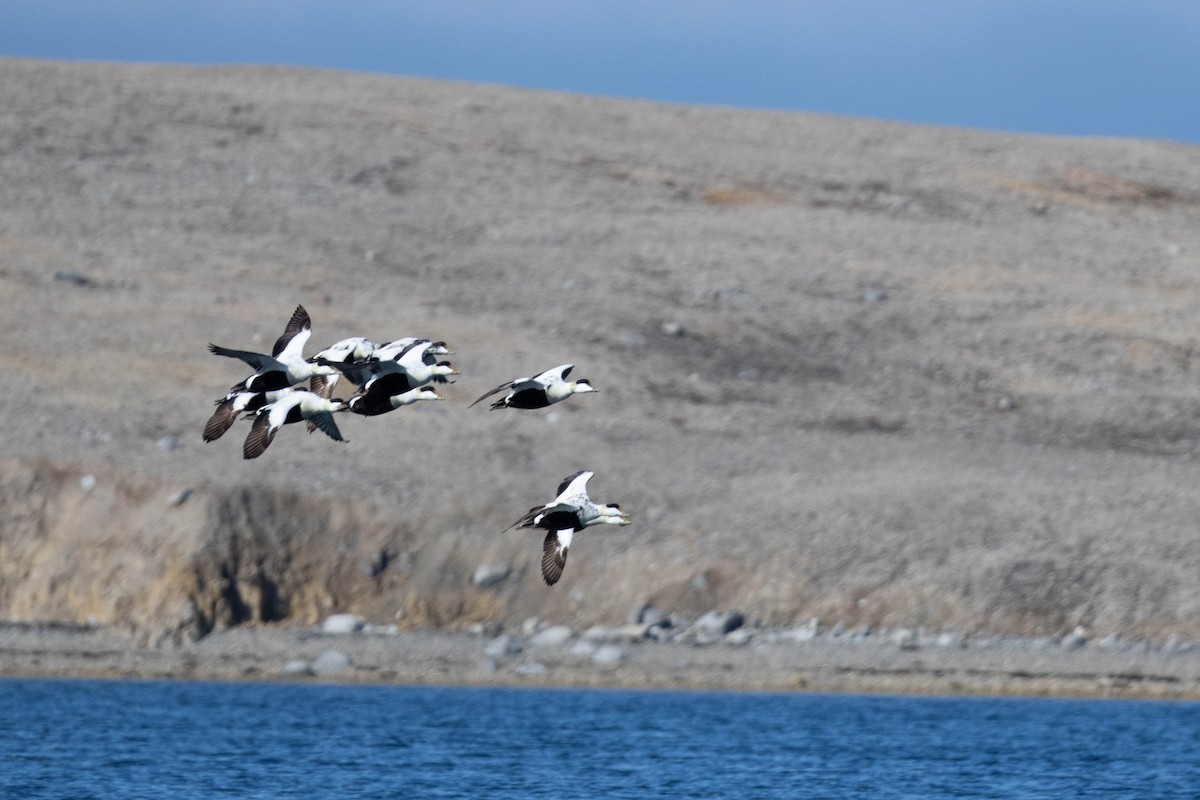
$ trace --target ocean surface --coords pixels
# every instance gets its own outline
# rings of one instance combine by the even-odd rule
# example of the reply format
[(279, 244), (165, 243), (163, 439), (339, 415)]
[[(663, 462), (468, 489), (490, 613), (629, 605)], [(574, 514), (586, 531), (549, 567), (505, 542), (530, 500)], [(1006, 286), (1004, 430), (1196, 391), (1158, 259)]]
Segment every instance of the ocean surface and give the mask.
[(478, 688), (378, 687), (293, 684), (0, 680), (0, 797), (132, 800), (136, 798), (488, 798), (923, 798), (1200, 798), (1200, 703)]

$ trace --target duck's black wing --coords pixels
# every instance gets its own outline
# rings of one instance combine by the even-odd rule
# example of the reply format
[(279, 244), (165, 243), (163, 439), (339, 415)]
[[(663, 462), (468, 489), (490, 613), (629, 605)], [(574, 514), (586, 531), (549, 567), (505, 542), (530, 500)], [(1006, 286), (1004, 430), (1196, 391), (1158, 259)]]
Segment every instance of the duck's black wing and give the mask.
[(302, 305), (298, 305), (286, 326), (284, 332), (277, 340), (272, 350), (272, 356), (277, 357), (283, 352), (294, 337), (302, 331), (311, 330), (311, 321), (309, 315)]
[(507, 382), (489, 391), (480, 397), (467, 407), (471, 407), (485, 399), (505, 390), (512, 388), (517, 381), (524, 380), (528, 380), (523, 378)]
[(570, 545), (570, 537), (573, 532), (570, 528), (563, 530), (552, 530), (548, 531), (543, 543), (543, 555), (541, 563), (541, 571), (545, 583), (550, 586), (554, 585), (560, 578), (564, 569)]

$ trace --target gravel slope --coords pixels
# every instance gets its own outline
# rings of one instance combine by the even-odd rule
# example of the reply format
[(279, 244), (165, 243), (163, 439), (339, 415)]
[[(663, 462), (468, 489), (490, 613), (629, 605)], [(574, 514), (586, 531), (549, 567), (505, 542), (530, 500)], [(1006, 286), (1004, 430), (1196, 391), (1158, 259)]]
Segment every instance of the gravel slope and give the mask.
[[(4, 452), (0, 470), (0, 619), (96, 621), (149, 641), (187, 641), (240, 624), (312, 623), (341, 610), (404, 628), (462, 628), (476, 621), (514, 627), (530, 616), (582, 630), (649, 603), (687, 622), (708, 609), (738, 609), (759, 626), (805, 623), (1053, 636), (1076, 630), (1154, 641), (1200, 638), (1197, 345), (1200, 161), (1196, 147), (1160, 142), (1020, 136), (811, 115), (664, 105), (425, 80), (291, 69), (187, 68), (0, 60), (0, 315)], [(242, 461), (238, 431), (206, 446), (199, 434), (216, 398), (246, 371), (206, 352), (206, 343), (267, 350), (299, 302), (314, 318), (313, 349), (346, 336), (427, 336), (451, 343), (461, 375), (444, 402), (341, 423), (348, 445), (286, 429), (258, 462)], [(540, 539), (503, 528), (578, 468), (594, 469), (593, 496), (631, 510), (635, 526), (580, 535), (561, 583), (549, 590), (539, 580)], [(568, 361), (602, 390), (546, 412), (491, 412), (467, 403), (502, 381)], [(487, 588), (471, 581), (481, 565), (508, 575)]]

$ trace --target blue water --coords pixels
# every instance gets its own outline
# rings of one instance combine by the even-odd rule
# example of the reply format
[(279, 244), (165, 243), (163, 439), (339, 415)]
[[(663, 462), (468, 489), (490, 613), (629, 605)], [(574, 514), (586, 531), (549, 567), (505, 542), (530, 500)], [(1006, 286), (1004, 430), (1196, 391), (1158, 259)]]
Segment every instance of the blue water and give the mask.
[(641, 798), (1200, 798), (1200, 703), (1187, 703), (454, 688), (0, 680), (0, 798), (24, 799), (245, 798)]

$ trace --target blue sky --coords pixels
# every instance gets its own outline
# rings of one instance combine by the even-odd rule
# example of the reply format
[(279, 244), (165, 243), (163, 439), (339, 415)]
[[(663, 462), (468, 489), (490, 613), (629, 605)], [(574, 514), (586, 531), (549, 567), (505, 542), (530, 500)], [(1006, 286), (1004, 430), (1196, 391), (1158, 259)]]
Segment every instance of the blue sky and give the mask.
[(192, 63), (288, 64), (447, 78), (678, 102), (826, 112), (924, 123), (1057, 134), (1133, 136), (1200, 143), (1200, 0), (778, 0), (474, 0), (0, 0), (0, 54), (43, 58)]

